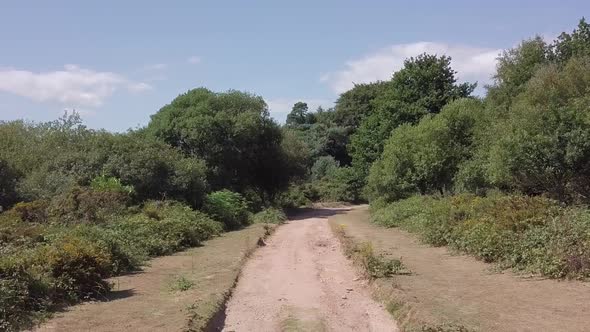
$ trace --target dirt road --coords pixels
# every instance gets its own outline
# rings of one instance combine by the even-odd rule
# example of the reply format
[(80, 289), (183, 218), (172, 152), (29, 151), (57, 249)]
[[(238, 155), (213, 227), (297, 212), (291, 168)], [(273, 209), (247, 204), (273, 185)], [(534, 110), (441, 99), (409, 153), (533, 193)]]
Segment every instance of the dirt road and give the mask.
[(257, 250), (245, 266), (233, 295), (228, 304), (224, 331), (398, 331), (396, 324), (386, 310), (371, 298), (366, 284), (358, 278), (353, 266), (344, 256), (341, 250), (339, 241), (334, 237), (327, 222), (327, 217), (345, 211), (337, 209), (323, 209), (309, 212), (279, 228), (269, 240), (266, 246)]

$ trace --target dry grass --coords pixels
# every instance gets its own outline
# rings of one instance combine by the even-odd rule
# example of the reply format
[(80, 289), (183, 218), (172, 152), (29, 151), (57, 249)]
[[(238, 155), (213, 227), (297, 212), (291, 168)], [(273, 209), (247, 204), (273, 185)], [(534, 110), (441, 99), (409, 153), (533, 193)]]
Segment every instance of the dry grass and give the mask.
[(403, 331), (447, 332), (480, 331), (585, 331), (590, 324), (587, 305), (590, 301), (589, 283), (577, 281), (562, 281), (534, 278), (525, 278), (509, 271), (495, 272), (490, 269), (493, 265), (479, 261), (472, 257), (456, 254), (443, 247), (434, 247), (421, 243), (415, 235), (396, 228), (386, 228), (370, 223), (368, 208), (355, 208), (348, 213), (330, 217), (329, 222), (342, 240), (345, 247), (364, 242), (371, 242), (375, 253), (403, 258), (404, 264), (412, 271), (412, 275), (396, 275), (392, 278), (378, 278), (370, 281), (375, 298), (386, 306), (397, 320)]

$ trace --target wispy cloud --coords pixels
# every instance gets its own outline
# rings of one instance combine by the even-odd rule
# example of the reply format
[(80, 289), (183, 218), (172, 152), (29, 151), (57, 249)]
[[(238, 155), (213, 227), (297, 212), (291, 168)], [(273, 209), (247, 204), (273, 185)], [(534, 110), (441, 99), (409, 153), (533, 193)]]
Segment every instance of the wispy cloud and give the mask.
[(355, 83), (366, 83), (381, 80), (388, 80), (394, 72), (402, 69), (404, 60), (410, 57), (425, 53), (450, 56), (452, 60), (452, 67), (458, 72), (457, 76), (460, 81), (478, 81), (480, 88), (490, 81), (495, 69), (497, 57), (502, 50), (498, 49), (484, 48), (461, 45), (453, 45), (444, 43), (428, 42), (419, 42), (406, 44), (396, 44), (373, 53), (347, 62), (343, 69), (322, 75), (320, 80), (327, 83), (335, 93), (342, 93), (353, 87)]
[(132, 81), (121, 75), (111, 72), (100, 72), (70, 64), (64, 66), (63, 70), (44, 72), (35, 72), (10, 68), (0, 68), (0, 91), (10, 93), (31, 99), (38, 102), (57, 102), (67, 107), (98, 107), (117, 90), (126, 90), (130, 92), (142, 92), (152, 88), (146, 83)]
[(330, 100), (324, 99), (308, 99), (302, 98), (298, 99), (292, 98), (275, 98), (273, 99), (269, 99), (266, 101), (269, 108), (270, 115), (277, 121), (280, 123), (284, 123), (288, 114), (292, 108), (295, 103), (301, 101), (307, 103), (310, 111), (314, 111), (320, 106), (327, 108), (332, 107), (334, 103)]
[(199, 64), (201, 61), (201, 57), (197, 56), (190, 56), (187, 60), (188, 63), (191, 64)]

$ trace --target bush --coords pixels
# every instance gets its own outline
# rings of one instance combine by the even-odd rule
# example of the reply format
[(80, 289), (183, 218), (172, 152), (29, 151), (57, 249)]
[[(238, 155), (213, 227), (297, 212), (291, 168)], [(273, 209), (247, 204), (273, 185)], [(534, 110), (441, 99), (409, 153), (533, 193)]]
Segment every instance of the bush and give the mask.
[(267, 208), (262, 211), (255, 214), (252, 218), (254, 223), (266, 223), (279, 224), (284, 223), (287, 219), (287, 217), (283, 210), (275, 208)]
[(570, 277), (581, 278), (590, 276), (590, 211), (579, 208), (564, 208), (557, 202), (547, 198), (516, 195), (506, 195), (494, 194), (484, 197), (466, 194), (447, 197), (416, 196), (387, 205), (376, 201), (372, 208), (372, 221), (390, 227), (398, 226), (419, 234), (425, 242), (438, 246), (447, 245), (454, 249), (470, 254), (486, 262), (494, 262), (505, 268), (539, 274), (554, 278)]
[(246, 201), (240, 194), (227, 190), (214, 192), (207, 195), (204, 206), (204, 210), (215, 219), (223, 223), (225, 228), (229, 230), (239, 228), (249, 224), (249, 214)]
[(55, 222), (71, 224), (84, 223), (96, 223), (105, 222), (110, 216), (122, 214), (126, 210), (127, 204), (131, 201), (128, 192), (105, 190), (99, 191), (83, 187), (75, 187), (70, 190), (53, 198), (49, 207), (49, 215)]
[[(107, 224), (86, 224), (62, 226), (30, 223), (6, 218), (4, 214), (0, 215), (0, 237), (1, 241), (0, 272), (0, 330), (18, 330), (28, 326), (35, 312), (41, 312), (56, 304), (69, 303), (101, 295), (109, 290), (109, 284), (103, 279), (111, 276), (136, 269), (150, 256), (166, 254), (191, 246), (195, 246), (222, 232), (222, 225), (206, 215), (180, 203), (174, 202), (147, 202), (140, 213), (133, 215), (123, 215)], [(20, 238), (36, 235), (41, 238), (35, 242), (29, 241), (27, 247)], [(6, 237), (12, 243), (16, 243), (14, 250), (5, 249)]]
[(9, 211), (6, 213), (14, 215), (17, 218), (24, 222), (39, 223), (43, 223), (47, 221), (48, 217), (47, 210), (50, 202), (43, 200), (37, 200), (30, 202), (22, 202), (18, 203)]
[(309, 183), (305, 183), (301, 184), (291, 184), (287, 191), (281, 194), (278, 200), (281, 207), (286, 208), (299, 208), (301, 207), (310, 206), (313, 201), (317, 201), (319, 198), (319, 194), (316, 187)]
[(453, 188), (454, 179), (460, 165), (471, 156), (471, 147), (475, 140), (474, 135), (478, 130), (480, 119), (483, 115), (483, 105), (480, 101), (471, 99), (460, 99), (444, 107), (440, 114), (433, 116), (426, 116), (416, 125), (405, 124), (394, 130), (386, 144), (382, 156), (372, 165), (368, 179), (368, 192), (372, 198), (382, 197), (390, 201), (406, 198), (414, 194), (424, 194), (441, 193), (449, 191)]
[(108, 177), (104, 175), (94, 178), (90, 184), (90, 188), (95, 191), (102, 192), (111, 192), (124, 193), (129, 195), (134, 192), (133, 186), (129, 186), (123, 185), (119, 179), (114, 177)]

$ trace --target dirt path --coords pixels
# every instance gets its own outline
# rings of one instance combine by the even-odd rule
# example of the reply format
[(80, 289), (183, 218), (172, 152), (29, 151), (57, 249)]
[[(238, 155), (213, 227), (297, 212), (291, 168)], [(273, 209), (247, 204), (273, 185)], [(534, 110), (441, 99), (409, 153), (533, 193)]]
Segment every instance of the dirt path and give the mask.
[(383, 307), (372, 300), (366, 285), (358, 278), (352, 265), (343, 255), (340, 244), (331, 231), (327, 221), (328, 216), (346, 211), (335, 209), (323, 209), (309, 212), (281, 227), (271, 236), (266, 247), (258, 249), (245, 266), (233, 295), (228, 305), (224, 331), (361, 331), (398, 331), (396, 324)]
[[(70, 307), (35, 330), (40, 332), (57, 331), (62, 332), (97, 331), (182, 331), (188, 328), (198, 331), (204, 327), (210, 317), (218, 311), (227, 293), (233, 285), (247, 253), (256, 248), (258, 239), (265, 233), (262, 225), (258, 224), (239, 231), (226, 233), (222, 236), (206, 242), (203, 247), (193, 248), (173, 255), (156, 258), (141, 272), (110, 279), (114, 284), (114, 291), (105, 301), (85, 303)], [(192, 282), (193, 286), (183, 291), (174, 288), (179, 277)]]
[(397, 302), (399, 321), (400, 325), (424, 322), (435, 324), (454, 322), (478, 331), (590, 331), (590, 282), (544, 280), (517, 276), (509, 272), (501, 273), (491, 271), (492, 265), (483, 263), (468, 256), (451, 254), (446, 248), (434, 248), (420, 243), (415, 235), (396, 229), (388, 229), (371, 224), (368, 219), (369, 214), (366, 207), (362, 207), (345, 214), (335, 216), (329, 221), (338, 225), (343, 225), (346, 233), (358, 241), (370, 241), (378, 252), (400, 257), (413, 273), (407, 276), (397, 276), (391, 281), (382, 285), (384, 294), (390, 301)]

